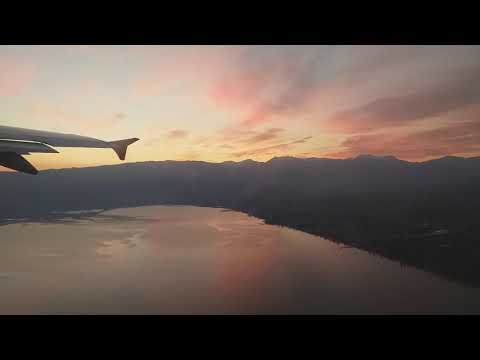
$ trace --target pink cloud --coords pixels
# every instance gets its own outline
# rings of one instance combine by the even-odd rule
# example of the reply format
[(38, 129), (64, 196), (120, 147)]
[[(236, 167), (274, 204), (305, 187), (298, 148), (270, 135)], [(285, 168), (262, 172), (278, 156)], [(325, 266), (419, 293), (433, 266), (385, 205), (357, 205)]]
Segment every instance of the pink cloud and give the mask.
[[(138, 73), (133, 77), (131, 85), (133, 95), (141, 97), (150, 96), (156, 96), (172, 90), (185, 83), (188, 91), (197, 91), (196, 95), (200, 98), (204, 99), (209, 97), (209, 86), (213, 79), (218, 78), (220, 73), (228, 67), (228, 59), (236, 53), (240, 51), (240, 47), (190, 46), (185, 47), (167, 46), (144, 48), (145, 56), (152, 52), (150, 55), (155, 59), (138, 69)], [(156, 55), (156, 51), (162, 51), (161, 56)]]
[(386, 155), (394, 155), (400, 158), (408, 160), (417, 160), (448, 155), (454, 155), (471, 156), (480, 155), (480, 121), (471, 122), (453, 123), (435, 129), (413, 132), (409, 134), (401, 134), (391, 135), (387, 134), (363, 135), (355, 135), (348, 138), (341, 144), (342, 150), (331, 152), (324, 155), (327, 156), (344, 158), (363, 154)]
[(429, 118), (442, 115), (469, 106), (480, 104), (480, 93), (477, 89), (477, 84), (480, 80), (480, 65), (472, 67), (457, 69), (450, 74), (447, 78), (433, 83), (421, 90), (408, 94), (394, 97), (377, 99), (364, 105), (336, 113), (328, 120), (328, 126), (345, 132), (356, 133), (365, 132), (376, 129), (404, 126)]
[[(280, 116), (294, 117), (298, 115), (313, 114), (322, 109), (322, 105), (348, 98), (347, 95), (352, 92), (352, 87), (365, 83), (378, 71), (394, 66), (407, 63), (428, 53), (424, 48), (398, 46), (394, 47), (375, 47), (359, 46), (339, 49), (344, 53), (339, 54), (337, 50), (323, 47), (299, 46), (291, 47), (260, 47), (247, 50), (232, 64), (230, 74), (213, 84), (210, 92), (211, 100), (220, 106), (244, 110), (247, 114), (239, 118), (237, 122), (242, 127), (252, 127), (272, 121)], [(349, 60), (340, 70), (334, 69), (340, 55)]]
[(34, 70), (32, 66), (23, 62), (15, 61), (12, 59), (4, 58), (0, 60), (0, 96), (17, 96), (28, 90), (32, 83), (34, 75)]

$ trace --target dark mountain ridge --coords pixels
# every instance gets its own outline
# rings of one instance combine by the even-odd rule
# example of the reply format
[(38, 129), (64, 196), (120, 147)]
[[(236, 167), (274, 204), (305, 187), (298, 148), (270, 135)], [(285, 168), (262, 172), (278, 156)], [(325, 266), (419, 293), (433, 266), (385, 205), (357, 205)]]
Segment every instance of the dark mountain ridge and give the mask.
[(0, 173), (0, 182), (3, 192), (0, 204), (0, 219), (8, 219), (51, 216), (53, 212), (164, 204), (178, 204), (220, 207), (241, 211), (263, 219), (269, 223), (288, 226), (360, 248), (476, 286), (480, 285), (480, 232), (477, 219), (480, 208), (480, 157), (469, 158), (447, 157), (418, 163), (400, 160), (392, 156), (362, 155), (351, 159), (304, 158), (280, 157), (264, 162), (249, 160), (238, 162), (211, 163), (199, 161), (170, 161), (131, 163), (119, 165), (42, 171), (35, 177), (17, 173)]

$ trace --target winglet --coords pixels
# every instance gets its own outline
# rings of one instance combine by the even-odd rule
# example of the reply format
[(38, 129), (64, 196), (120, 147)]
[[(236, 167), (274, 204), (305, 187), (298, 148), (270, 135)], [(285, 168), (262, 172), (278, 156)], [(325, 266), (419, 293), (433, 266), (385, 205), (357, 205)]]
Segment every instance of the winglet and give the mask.
[(128, 146), (135, 142), (139, 140), (138, 138), (131, 138), (133, 139), (129, 139), (114, 141), (108, 142), (111, 147), (117, 154), (120, 160), (125, 160), (126, 153), (127, 149)]

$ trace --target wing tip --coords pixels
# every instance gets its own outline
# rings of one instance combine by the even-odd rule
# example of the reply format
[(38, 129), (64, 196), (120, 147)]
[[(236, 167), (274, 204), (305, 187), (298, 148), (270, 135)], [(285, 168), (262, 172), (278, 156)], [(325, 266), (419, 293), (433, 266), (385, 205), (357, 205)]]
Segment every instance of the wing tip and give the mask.
[(129, 138), (131, 139), (127, 139), (115, 141), (108, 142), (111, 147), (116, 153), (120, 160), (125, 160), (128, 146), (140, 140), (139, 138)]

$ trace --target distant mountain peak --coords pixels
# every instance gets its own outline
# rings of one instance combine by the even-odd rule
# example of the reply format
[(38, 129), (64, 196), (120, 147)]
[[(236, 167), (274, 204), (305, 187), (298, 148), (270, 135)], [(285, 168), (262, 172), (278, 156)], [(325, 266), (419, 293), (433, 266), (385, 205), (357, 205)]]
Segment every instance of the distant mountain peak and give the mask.
[(257, 162), (251, 159), (247, 159), (242, 161), (239, 163), (248, 164), (253, 164), (257, 163)]
[(390, 155), (379, 155), (365, 154), (361, 154), (353, 158), (355, 160), (400, 160), (394, 156)]
[(302, 159), (290, 156), (283, 156), (279, 157), (274, 157), (267, 162), (284, 161), (298, 160), (302, 160)]
[(447, 155), (442, 157), (438, 160), (451, 160), (464, 159), (464, 158), (456, 156), (451, 155)]

